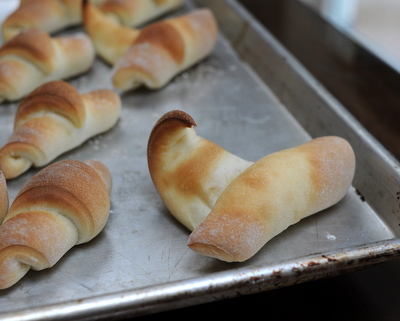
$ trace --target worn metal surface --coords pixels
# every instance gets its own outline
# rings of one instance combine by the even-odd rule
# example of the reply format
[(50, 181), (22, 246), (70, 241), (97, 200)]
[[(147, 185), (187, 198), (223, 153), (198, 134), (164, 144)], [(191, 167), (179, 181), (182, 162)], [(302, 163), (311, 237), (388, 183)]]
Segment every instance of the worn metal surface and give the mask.
[[(97, 158), (110, 168), (114, 180), (110, 220), (102, 233), (90, 243), (74, 247), (51, 269), (38, 272), (31, 271), (15, 286), (0, 293), (0, 317), (16, 320), (72, 320), (118, 318), (155, 312), (289, 285), (335, 274), (398, 257), (400, 250), (399, 232), (400, 210), (398, 197), (400, 182), (398, 165), (294, 59), (234, 1), (191, 0), (180, 14), (198, 5), (210, 7), (217, 15), (221, 29), (218, 44), (212, 56), (174, 79), (168, 86), (159, 91), (139, 90), (121, 95), (123, 106), (120, 122), (111, 131), (91, 139), (80, 147), (61, 156), (57, 160), (69, 158), (78, 159)], [(245, 159), (254, 161), (274, 151), (298, 145), (316, 136), (334, 134), (346, 137), (356, 150), (358, 165), (354, 186), (339, 204), (300, 222), (273, 239), (254, 257), (246, 262), (230, 264), (197, 255), (186, 246), (189, 232), (171, 217), (157, 194), (148, 173), (146, 153), (148, 135), (157, 119), (170, 109), (181, 109), (190, 114), (198, 124), (197, 133)], [(110, 67), (98, 59), (89, 73), (68, 81), (82, 92), (110, 87)], [(0, 144), (4, 143), (12, 129), (13, 119), (18, 103), (0, 105)], [(8, 183), (11, 201), (25, 181), (39, 170), (33, 169)], [(6, 16), (6, 11), (1, 11), (2, 19)]]

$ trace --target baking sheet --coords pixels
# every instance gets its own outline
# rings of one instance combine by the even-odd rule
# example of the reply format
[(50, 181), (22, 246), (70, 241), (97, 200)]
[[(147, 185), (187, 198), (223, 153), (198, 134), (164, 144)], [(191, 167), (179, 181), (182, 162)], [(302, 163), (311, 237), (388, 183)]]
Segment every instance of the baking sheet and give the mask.
[[(209, 6), (216, 14), (222, 31), (212, 56), (177, 77), (166, 87), (158, 91), (140, 90), (122, 94), (122, 117), (115, 127), (107, 133), (94, 137), (78, 148), (61, 156), (57, 160), (94, 158), (103, 161), (110, 168), (114, 180), (110, 218), (103, 232), (91, 242), (73, 248), (53, 268), (39, 272), (31, 271), (16, 285), (0, 293), (0, 318), (49, 320), (57, 318), (74, 320), (134, 316), (280, 287), (334, 274), (397, 257), (399, 252), (399, 203), (395, 195), (400, 191), (398, 165), (320, 85), (235, 1), (199, 1), (187, 1), (185, 8), (173, 14), (181, 14), (199, 6)], [(198, 124), (196, 132), (242, 158), (254, 161), (272, 152), (304, 143), (312, 137), (335, 134), (348, 138), (357, 152), (357, 173), (353, 187), (339, 204), (300, 222), (273, 239), (253, 258), (243, 263), (226, 263), (197, 255), (186, 246), (189, 232), (170, 216), (152, 184), (147, 167), (146, 149), (148, 136), (156, 120), (171, 109), (181, 109), (190, 114)], [(97, 59), (92, 70), (84, 75), (68, 81), (81, 92), (112, 87), (109, 76), (110, 67)], [(0, 145), (4, 144), (12, 129), (13, 118), (19, 103), (5, 103), (0, 106)], [(33, 169), (8, 183), (11, 201), (21, 187), (39, 169)], [(2, 20), (11, 6), (12, 0), (0, 3), (8, 10), (1, 10)], [(64, 33), (76, 32), (79, 28)]]

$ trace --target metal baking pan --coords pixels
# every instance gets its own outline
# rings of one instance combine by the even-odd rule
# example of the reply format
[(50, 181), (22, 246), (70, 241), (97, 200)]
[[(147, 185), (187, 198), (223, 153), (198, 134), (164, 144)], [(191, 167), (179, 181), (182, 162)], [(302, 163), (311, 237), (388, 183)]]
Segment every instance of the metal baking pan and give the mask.
[[(110, 168), (114, 180), (110, 220), (102, 233), (91, 242), (73, 248), (53, 268), (39, 272), (31, 271), (16, 285), (0, 293), (0, 318), (11, 320), (68, 320), (115, 319), (136, 316), (278, 288), (342, 273), (399, 257), (400, 251), (400, 181), (399, 164), (277, 41), (234, 0), (193, 0), (186, 3), (186, 7), (173, 14), (180, 14), (199, 6), (211, 7), (217, 17), (221, 32), (212, 56), (177, 77), (166, 87), (158, 91), (142, 90), (121, 94), (123, 105), (121, 119), (114, 129), (88, 141), (80, 147), (63, 155), (57, 160), (69, 158), (82, 160), (92, 158), (101, 160)], [(171, 109), (181, 109), (190, 114), (198, 124), (197, 134), (218, 144), (230, 152), (248, 160), (254, 161), (272, 152), (303, 143), (313, 137), (333, 134), (346, 138), (356, 151), (357, 168), (353, 186), (341, 202), (292, 226), (269, 242), (251, 259), (243, 263), (226, 263), (198, 255), (185, 246), (190, 232), (171, 217), (153, 186), (147, 167), (146, 149), (148, 136), (158, 118)], [(89, 73), (68, 81), (82, 92), (111, 87), (109, 76), (110, 67), (98, 59)], [(0, 105), (0, 144), (4, 143), (11, 131), (18, 102)], [(22, 184), (40, 169), (32, 169), (8, 183), (12, 201)], [(1, 2), (1, 20), (13, 9), (13, 0)]]

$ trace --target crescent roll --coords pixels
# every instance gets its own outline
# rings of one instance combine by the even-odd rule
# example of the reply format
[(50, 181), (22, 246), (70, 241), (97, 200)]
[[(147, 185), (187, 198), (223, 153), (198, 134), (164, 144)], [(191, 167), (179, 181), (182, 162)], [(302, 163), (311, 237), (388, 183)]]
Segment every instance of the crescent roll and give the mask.
[(14, 125), (14, 131), (0, 151), (0, 167), (7, 179), (17, 177), (32, 166), (38, 167), (46, 165), (60, 155), (80, 145), (88, 139), (98, 134), (109, 130), (116, 124), (120, 114), (120, 98), (113, 90), (98, 90), (81, 95), (73, 86), (63, 81), (53, 81), (42, 85), (32, 92), (21, 102), (16, 113)]
[(40, 29), (51, 34), (71, 26), (78, 25), (81, 21), (81, 0), (26, 0), (21, 2), (18, 8), (6, 18), (2, 26), (2, 31), (3, 39), (6, 41), (26, 30), (31, 29)]
[(3, 222), (4, 218), (8, 212), (9, 204), (9, 199), (7, 186), (5, 177), (2, 171), (0, 171), (0, 224)]
[(0, 289), (8, 288), (15, 284), (26, 274), (29, 269), (42, 270), (54, 266), (73, 246), (90, 241), (104, 228), (108, 219), (110, 210), (111, 173), (103, 163), (93, 160), (83, 162), (75, 160), (63, 160), (48, 166), (31, 178), (22, 188), (11, 205), (8, 214), (0, 228)]
[(87, 0), (83, 0), (83, 23), (85, 30), (92, 40), (97, 53), (107, 64), (114, 65), (128, 50), (141, 31), (135, 28), (137, 25), (136, 21), (142, 23), (177, 7), (183, 2), (182, 1), (172, 0), (109, 0), (98, 6)]
[(89, 1), (83, 0), (83, 24), (86, 32), (92, 40), (96, 51), (100, 58), (101, 58), (110, 65), (114, 65), (123, 54), (128, 51), (134, 40), (139, 35), (139, 30), (130, 27), (126, 27), (121, 25), (112, 19), (109, 18), (99, 10), (99, 8), (94, 5)]
[(291, 225), (308, 216), (323, 210), (339, 202), (346, 194), (352, 182), (355, 169), (355, 158), (352, 148), (346, 140), (333, 136), (327, 136), (314, 139), (302, 145), (268, 155), (256, 162), (244, 171), (222, 192), (208, 216), (190, 235), (188, 245), (191, 249), (200, 254), (229, 262), (247, 260), (259, 251), (268, 241)]
[(8, 41), (0, 48), (0, 102), (5, 100), (14, 101), (22, 98), (38, 86), (48, 81), (55, 80), (66, 79), (83, 73), (89, 70), (93, 63), (95, 56), (95, 51), (90, 38), (83, 33), (81, 33), (71, 36), (52, 38), (45, 32), (37, 29), (32, 29), (22, 33)]
[(187, 246), (200, 254), (217, 258), (227, 262), (247, 260), (260, 250), (266, 242), (303, 218), (327, 208), (339, 202), (346, 194), (354, 177), (355, 167), (355, 155), (349, 143), (344, 139), (334, 136), (316, 138), (302, 145), (273, 153), (253, 163), (229, 153), (219, 146), (197, 135), (194, 130), (195, 122), (187, 113), (180, 111), (171, 111), (159, 119), (150, 135), (148, 145), (148, 163), (150, 175), (161, 198), (173, 216), (191, 231)]
[(173, 216), (191, 231), (198, 226), (205, 218), (213, 207), (217, 199), (222, 192), (231, 182), (237, 176), (252, 163), (232, 154), (210, 141), (196, 135), (194, 128), (196, 124), (190, 115), (181, 111), (174, 110), (161, 117), (155, 125), (150, 135), (147, 149), (149, 172), (156, 188), (161, 198)]
[(113, 69), (112, 81), (115, 88), (126, 90), (134, 89), (142, 85), (152, 89), (158, 89), (166, 85), (173, 77), (207, 57), (212, 51), (217, 41), (218, 27), (213, 13), (208, 9), (199, 9), (187, 14), (176, 18), (172, 18), (159, 22), (154, 23), (144, 28), (136, 38), (126, 53), (118, 60)]
[(86, 31), (91, 38), (98, 54), (101, 58), (114, 67), (112, 74), (112, 80), (114, 87), (123, 90), (133, 89), (142, 85), (155, 89), (161, 88), (172, 78), (179, 73), (205, 58), (210, 54), (216, 43), (218, 32), (218, 27), (214, 16), (209, 9), (199, 9), (176, 18), (171, 18), (158, 22), (152, 23), (141, 29), (137, 29), (123, 26), (114, 20), (109, 18), (90, 2), (84, 0), (83, 11), (83, 20)]
[[(26, 30), (33, 29), (40, 29), (50, 34), (53, 34), (67, 28), (82, 24), (82, 0), (22, 0), (18, 8), (6, 18), (2, 26), (2, 31), (3, 39), (6, 41)], [(183, 5), (184, 0), (89, 0), (94, 5), (99, 6), (99, 10), (106, 16), (121, 25), (132, 27), (136, 27), (178, 8)]]

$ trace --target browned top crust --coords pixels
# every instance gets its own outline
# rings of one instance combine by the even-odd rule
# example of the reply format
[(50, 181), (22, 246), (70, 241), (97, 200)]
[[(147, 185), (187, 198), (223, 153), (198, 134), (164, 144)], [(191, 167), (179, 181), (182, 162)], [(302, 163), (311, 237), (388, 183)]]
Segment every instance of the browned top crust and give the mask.
[(192, 118), (183, 111), (173, 110), (161, 117), (154, 127), (149, 137), (148, 150), (148, 163), (150, 174), (157, 191), (172, 215), (191, 231), (208, 215), (216, 200), (228, 184), (251, 163), (228, 152), (218, 145), (197, 135), (193, 127), (197, 125)]
[(32, 114), (43, 111), (43, 106), (45, 106), (45, 110), (60, 114), (68, 119), (78, 128), (82, 127), (85, 121), (86, 114), (83, 102), (79, 93), (72, 85), (64, 81), (51, 81), (39, 87), (32, 92), (22, 101), (17, 110), (15, 119), (14, 130), (20, 127)]
[(9, 137), (6, 143), (0, 150), (0, 167), (7, 179), (15, 178), (33, 166), (37, 167), (46, 165), (60, 155), (80, 145), (93, 136), (107, 131), (115, 125), (119, 118), (121, 104), (119, 95), (113, 91), (108, 89), (98, 90), (80, 95), (77, 90), (66, 82), (60, 81), (53, 81), (40, 86), (21, 103), (15, 118), (14, 131)]
[(159, 22), (150, 25), (142, 30), (138, 36), (133, 43), (133, 45), (144, 43), (150, 43), (153, 45), (159, 46), (169, 52), (171, 56), (179, 66), (183, 61), (185, 52), (183, 39), (177, 30), (167, 22)]
[(162, 115), (164, 116), (160, 117), (154, 126), (151, 135), (150, 133), (150, 138), (153, 134), (153, 133), (159, 125), (165, 121), (176, 120), (181, 121), (186, 124), (184, 125), (187, 127), (197, 126), (193, 118), (188, 114), (180, 110), (172, 110)]
[[(78, 243), (87, 242), (99, 233), (105, 225), (108, 218), (110, 206), (109, 190), (98, 172), (87, 163), (75, 160), (64, 160), (52, 164), (46, 167), (29, 180), (21, 189), (11, 206), (7, 220), (21, 212), (32, 210), (37, 206), (41, 209), (45, 208), (49, 211), (54, 211), (65, 216), (73, 222), (78, 230), (79, 234)], [(104, 178), (108, 180), (111, 178)]]
[(89, 35), (93, 42), (97, 52), (100, 56), (103, 59), (108, 63), (113, 65), (129, 48), (140, 31), (133, 28), (121, 26), (112, 19), (110, 19), (102, 12), (94, 4), (87, 0), (84, 0), (82, 14), (84, 27), (87, 34)]
[(2, 28), (4, 38), (10, 39), (15, 36), (19, 33), (24, 30), (37, 28), (43, 30), (43, 28), (39, 28), (39, 24), (44, 24), (48, 21), (52, 22), (56, 18), (62, 15), (62, 7), (54, 1), (50, 0), (37, 0), (35, 1), (21, 1), (20, 5), (17, 10), (10, 14), (3, 23)]
[(141, 30), (139, 34), (133, 41), (132, 45), (120, 58), (116, 63), (113, 70), (112, 82), (115, 87), (124, 90), (134, 89), (142, 85), (153, 89), (157, 89), (163, 87), (175, 76), (210, 55), (217, 41), (218, 27), (213, 14), (209, 9), (198, 9), (188, 14), (151, 24)]
[(193, 232), (190, 236), (188, 244), (193, 250), (201, 254), (217, 258), (228, 262), (237, 261), (241, 262), (250, 258), (271, 239), (291, 225), (308, 216), (330, 207), (340, 201), (346, 194), (354, 177), (355, 167), (355, 156), (351, 146), (346, 140), (335, 136), (327, 136), (314, 139), (304, 144), (267, 155), (242, 172), (223, 192), (219, 197), (212, 210), (206, 218)]
[(53, 266), (69, 249), (78, 244), (89, 241), (97, 235), (104, 227), (109, 217), (110, 201), (108, 188), (111, 184), (105, 183), (111, 180), (111, 175), (105, 165), (95, 160), (89, 160), (85, 162), (74, 160), (64, 160), (46, 167), (28, 181), (17, 195), (0, 229), (0, 289), (8, 288), (20, 280), (29, 269), (40, 270)]
[(85, 161), (84, 162), (94, 169), (103, 181), (109, 193), (110, 194), (111, 194), (112, 186), (112, 177), (110, 172), (108, 168), (101, 162), (96, 160), (90, 159)]
[(183, 126), (187, 128), (191, 127), (196, 126), (196, 124), (192, 117), (188, 114), (182, 111), (178, 110), (172, 110), (163, 115), (156, 123), (153, 128), (149, 136), (148, 144), (147, 149), (148, 163), (150, 170), (151, 175), (155, 169), (159, 166), (159, 160), (153, 158), (153, 154), (157, 155), (161, 152), (159, 150), (169, 145), (168, 141), (173, 132), (179, 132)]
[(55, 51), (51, 41), (51, 38), (48, 33), (38, 29), (32, 29), (25, 31), (6, 42), (0, 49), (0, 58), (10, 54), (19, 56), (33, 63), (45, 74), (50, 74), (55, 68), (54, 64), (55, 58)]
[(37, 28), (52, 33), (63, 29), (70, 26), (78, 24), (81, 20), (81, 0), (29, 0), (27, 1), (21, 1), (19, 7), (6, 18), (2, 26), (3, 39), (8, 40), (17, 35), (24, 30), (33, 29)]

